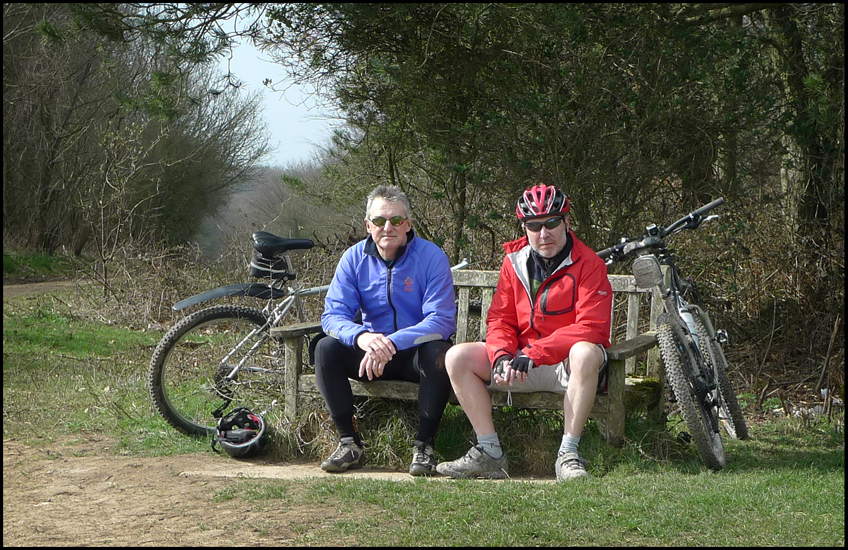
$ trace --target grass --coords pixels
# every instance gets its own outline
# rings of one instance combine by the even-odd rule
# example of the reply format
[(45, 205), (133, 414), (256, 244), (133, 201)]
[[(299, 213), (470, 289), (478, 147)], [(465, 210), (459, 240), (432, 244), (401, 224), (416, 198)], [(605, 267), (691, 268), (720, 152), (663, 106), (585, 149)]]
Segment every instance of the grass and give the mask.
[[(627, 418), (625, 446), (617, 450), (606, 445), (592, 422), (588, 425), (580, 446), (593, 477), (564, 485), (549, 482), (417, 480), (403, 483), (345, 478), (295, 481), (238, 479), (213, 499), (333, 510), (317, 530), (303, 529), (294, 544), (331, 546), (345, 544), (392, 546), (552, 546), (567, 545), (642, 546), (717, 545), (844, 546), (844, 412), (833, 421), (777, 417), (750, 424), (751, 441), (727, 441), (728, 467), (717, 474), (706, 469), (692, 447), (674, 437), (679, 424), (662, 431), (637, 414)], [(84, 293), (72, 292), (3, 300), (3, 436), (32, 444), (94, 432), (116, 441), (114, 452), (150, 456), (211, 452), (208, 440), (180, 436), (154, 413), (147, 394), (146, 372), (153, 346), (161, 338), (162, 330), (126, 329), (97, 320), (112, 315), (102, 308), (93, 313)], [(551, 463), (562, 429), (561, 418), (551, 413), (500, 410), (494, 415), (515, 475), (550, 476)], [(415, 404), (359, 401), (360, 413), (371, 464), (406, 469), (417, 416)], [(334, 445), (325, 412), (318, 403), (294, 429), (277, 421), (269, 458), (323, 457)], [(472, 433), (461, 408), (449, 406), (438, 435), (437, 450), (441, 459), (452, 459), (466, 452)]]
[(280, 501), (289, 506), (330, 506), (335, 510), (370, 510), (364, 519), (330, 521), (318, 539), (312, 532), (296, 542), (336, 544), (351, 539), (364, 546), (554, 546), (577, 545), (620, 546), (843, 546), (844, 539), (844, 438), (827, 424), (805, 426), (793, 419), (781, 419), (752, 427), (753, 441), (729, 441), (727, 448), (732, 461), (720, 474), (708, 471), (691, 459), (659, 464), (632, 456), (604, 469), (592, 467), (592, 478), (569, 483), (418, 480), (406, 483), (344, 479), (303, 482), (242, 480), (229, 487), (220, 497), (248, 502)]
[(3, 345), (3, 378), (4, 438), (15, 438), (26, 442), (51, 441), (57, 437), (95, 431), (118, 439), (121, 452), (141, 452), (148, 450), (165, 454), (198, 450), (204, 447), (199, 441), (179, 436), (151, 415), (151, 408), (146, 399), (146, 374), (150, 353), (161, 335), (153, 332), (131, 331), (94, 322), (80, 316), (74, 304), (73, 290), (59, 295), (41, 295), (4, 300)]
[[(807, 496), (808, 482), (792, 472), (767, 470), (751, 472), (730, 471), (718, 475), (705, 473), (697, 475), (671, 471), (657, 474), (612, 474), (566, 485), (521, 482), (431, 481), (408, 483), (345, 481), (312, 483), (308, 492), (280, 491), (280, 483), (260, 486), (245, 483), (235, 489), (233, 497), (252, 501), (295, 497), (296, 503), (313, 504), (333, 503), (339, 508), (371, 507), (377, 510), (370, 522), (335, 522), (324, 540), (337, 541), (354, 535), (359, 544), (367, 546), (458, 545), (525, 546), (598, 545), (611, 546), (698, 545), (721, 546), (754, 545), (841, 545), (844, 536), (840, 509), (842, 486), (834, 486)], [(827, 482), (826, 474), (810, 480), (818, 483)]]
[(70, 272), (73, 268), (74, 261), (67, 257), (55, 255), (24, 253), (13, 250), (8, 251), (4, 250), (3, 255), (3, 277), (35, 279), (35, 280), (52, 278)]

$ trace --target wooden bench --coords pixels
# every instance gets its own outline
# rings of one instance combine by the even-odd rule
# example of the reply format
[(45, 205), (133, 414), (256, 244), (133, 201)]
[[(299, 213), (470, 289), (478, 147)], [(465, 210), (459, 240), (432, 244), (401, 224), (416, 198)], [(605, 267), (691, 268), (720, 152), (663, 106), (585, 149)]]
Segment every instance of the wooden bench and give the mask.
[[(655, 393), (648, 405), (650, 415), (657, 417), (661, 414), (664, 377), (657, 348), (656, 321), (662, 310), (662, 301), (653, 298), (652, 291), (637, 288), (632, 275), (609, 275), (614, 294), (611, 339), (613, 346), (606, 351), (610, 362), (608, 392), (596, 396), (590, 416), (598, 424), (605, 439), (610, 445), (619, 446), (623, 443), (625, 412), (625, 393), (638, 381), (627, 378), (627, 374), (633, 374), (638, 357), (646, 357), (646, 377), (658, 379), (651, 393)], [(485, 320), (499, 276), (497, 271), (457, 270), (453, 275), (458, 302), (457, 311), (457, 327), (453, 342), (482, 341), (485, 337)], [(272, 334), (284, 343), (286, 372), (285, 395), (285, 414), (291, 421), (296, 417), (298, 400), (320, 398), (314, 374), (304, 373), (303, 348), (305, 337), (321, 332), (320, 322), (308, 322), (271, 329)], [(383, 380), (364, 382), (350, 380), (354, 395), (409, 400), (418, 400), (418, 385), (412, 382)], [(562, 395), (550, 392), (512, 393), (512, 407), (562, 410)], [(507, 392), (492, 392), (493, 406), (507, 406)], [(456, 398), (452, 393), (451, 402), (457, 404)]]

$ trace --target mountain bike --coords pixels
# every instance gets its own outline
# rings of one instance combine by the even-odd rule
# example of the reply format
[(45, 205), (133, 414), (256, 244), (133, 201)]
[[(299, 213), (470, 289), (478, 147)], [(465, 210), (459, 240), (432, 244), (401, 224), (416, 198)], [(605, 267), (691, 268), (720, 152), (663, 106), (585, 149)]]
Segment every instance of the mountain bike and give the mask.
[[(728, 363), (722, 348), (727, 342), (727, 332), (714, 328), (709, 316), (702, 306), (694, 280), (682, 277), (664, 239), (685, 229), (695, 229), (719, 216), (705, 214), (724, 203), (724, 198), (719, 198), (683, 217), (666, 227), (650, 224), (643, 235), (636, 239), (623, 238), (619, 244), (597, 253), (609, 265), (633, 258), (631, 269), (639, 288), (647, 289), (654, 288), (663, 301), (664, 311), (658, 319), (657, 338), (668, 381), (690, 436), (703, 460), (710, 469), (721, 470), (727, 461), (720, 433), (721, 426), (731, 438), (745, 439), (749, 437), (746, 423), (728, 375)], [(667, 266), (668, 278), (664, 276), (661, 265)]]
[(289, 312), (293, 309), (297, 321), (307, 321), (302, 299), (327, 292), (328, 286), (300, 288), (289, 251), (313, 248), (314, 242), (308, 239), (285, 239), (260, 230), (252, 234), (254, 251), (251, 259), (249, 274), (263, 281), (230, 285), (210, 290), (177, 302), (172, 308), (178, 311), (197, 304), (228, 296), (253, 297), (267, 301), (263, 309), (238, 305), (218, 305), (199, 310), (182, 319), (165, 334), (154, 350), (148, 371), (148, 386), (155, 410), (173, 427), (187, 435), (213, 435), (218, 421), (227, 411), (239, 407), (268, 412), (283, 394), (285, 381), (284, 352), (281, 345), (272, 337), (270, 329), (293, 320)]

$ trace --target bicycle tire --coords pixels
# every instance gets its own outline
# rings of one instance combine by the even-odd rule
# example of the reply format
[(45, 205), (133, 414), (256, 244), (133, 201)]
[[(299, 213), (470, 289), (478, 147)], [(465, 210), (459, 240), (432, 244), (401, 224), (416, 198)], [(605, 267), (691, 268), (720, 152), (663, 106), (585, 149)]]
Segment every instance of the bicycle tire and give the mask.
[(690, 359), (676, 339), (667, 318), (667, 313), (660, 317), (657, 329), (657, 335), (661, 356), (665, 365), (666, 375), (680, 407), (683, 419), (701, 458), (708, 467), (714, 470), (722, 470), (726, 464), (726, 457), (720, 435), (713, 430), (709, 414), (700, 399), (695, 396), (695, 391), (686, 370), (694, 370), (697, 366), (689, 365)]
[[(711, 347), (712, 353), (704, 353), (704, 358), (710, 368), (714, 367), (722, 403), (719, 415), (721, 424), (727, 434), (734, 439), (748, 439), (749, 435), (746, 422), (731, 382), (727, 373), (727, 365), (725, 357), (719, 343), (710, 337), (705, 325), (697, 315), (693, 315), (700, 342), (705, 342)], [(713, 365), (712, 357), (716, 358), (716, 364)]]
[(273, 400), (281, 398), (284, 392), (284, 370), (279, 348), (267, 332), (256, 334), (263, 340), (240, 370), (235, 380), (224, 383), (224, 378), (245, 356), (258, 340), (252, 339), (224, 364), (220, 361), (249, 333), (266, 325), (266, 316), (261, 310), (240, 306), (223, 305), (211, 307), (194, 313), (183, 319), (167, 332), (154, 350), (148, 373), (149, 390), (155, 410), (175, 429), (188, 435), (208, 436), (214, 434), (218, 418), (228, 410), (242, 406), (258, 412), (265, 411)]

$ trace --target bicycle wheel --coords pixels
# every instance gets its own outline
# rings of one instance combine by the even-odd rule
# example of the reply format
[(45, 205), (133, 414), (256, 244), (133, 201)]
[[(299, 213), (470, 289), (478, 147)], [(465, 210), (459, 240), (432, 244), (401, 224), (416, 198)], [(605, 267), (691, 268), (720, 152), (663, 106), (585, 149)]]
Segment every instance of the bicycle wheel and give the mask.
[[(714, 369), (721, 397), (721, 405), (719, 409), (719, 421), (729, 436), (735, 439), (749, 439), (749, 434), (743, 414), (727, 372), (727, 362), (719, 343), (712, 339), (700, 317), (693, 315), (700, 342), (706, 342), (710, 347), (712, 354), (705, 349), (704, 358), (710, 368)], [(712, 364), (715, 357), (715, 365)]]
[(667, 314), (663, 314), (658, 321), (657, 334), (660, 351), (666, 370), (666, 375), (681, 409), (683, 419), (701, 457), (707, 466), (715, 470), (721, 470), (726, 464), (726, 457), (719, 433), (714, 429), (710, 411), (706, 408), (703, 399), (699, 398), (690, 372), (696, 372), (700, 367), (691, 363), (690, 355), (684, 350), (676, 338), (667, 318)]
[[(260, 330), (266, 323), (265, 314), (258, 309), (227, 305), (208, 308), (189, 315), (169, 330), (154, 350), (150, 365), (148, 378), (150, 394), (156, 411), (173, 427), (187, 435), (213, 435), (219, 417), (228, 409), (243, 406), (258, 412), (264, 411), (274, 399), (280, 399), (284, 392), (284, 368), (280, 350), (266, 329)], [(241, 362), (241, 367), (232, 379), (227, 378)]]

